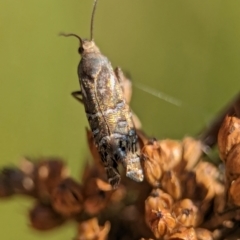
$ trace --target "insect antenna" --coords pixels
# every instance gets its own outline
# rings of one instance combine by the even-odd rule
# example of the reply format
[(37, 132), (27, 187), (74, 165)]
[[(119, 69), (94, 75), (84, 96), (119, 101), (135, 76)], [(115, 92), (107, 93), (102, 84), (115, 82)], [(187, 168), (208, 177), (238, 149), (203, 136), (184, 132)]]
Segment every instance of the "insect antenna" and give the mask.
[(80, 43), (82, 46), (82, 41), (81, 37), (76, 34), (70, 33), (69, 34), (63, 33), (62, 32), (58, 34), (60, 35), (58, 36), (71, 37), (72, 36), (77, 38), (77, 40), (78, 38)]
[(135, 83), (132, 83), (134, 87), (143, 91), (153, 96), (163, 100), (166, 102), (167, 102), (178, 107), (184, 108), (192, 111), (195, 115), (199, 116), (199, 118), (203, 119), (204, 123), (204, 125), (207, 125), (209, 122), (209, 116), (207, 116), (206, 109), (203, 108), (199, 106), (197, 106), (198, 111), (196, 111), (196, 106), (192, 105), (191, 103), (187, 103), (180, 100), (169, 95), (165, 93), (150, 87), (144, 84), (137, 82), (139, 83), (133, 82)]
[(92, 14), (91, 19), (90, 35), (90, 39), (92, 42), (93, 38), (93, 34), (94, 20), (96, 9), (97, 4), (98, 0), (95, 0), (93, 6)]
[(180, 106), (182, 106), (182, 101), (171, 96), (167, 95), (167, 94), (162, 92), (149, 87), (141, 83), (133, 83), (133, 84), (136, 88), (141, 89), (141, 90), (150, 94), (167, 102), (179, 107)]

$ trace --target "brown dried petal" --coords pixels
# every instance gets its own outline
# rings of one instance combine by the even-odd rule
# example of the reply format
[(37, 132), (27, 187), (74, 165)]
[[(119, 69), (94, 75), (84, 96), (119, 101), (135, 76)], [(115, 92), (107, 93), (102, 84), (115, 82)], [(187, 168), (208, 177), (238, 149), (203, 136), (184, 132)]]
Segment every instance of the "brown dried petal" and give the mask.
[(100, 179), (96, 178), (91, 178), (85, 183), (83, 187), (84, 201), (84, 209), (88, 214), (93, 215), (98, 213), (106, 207), (110, 200), (110, 198), (112, 194), (113, 193), (112, 188), (109, 184), (110, 183), (105, 182)]
[(177, 200), (181, 198), (182, 196), (183, 191), (180, 180), (179, 179), (173, 171), (167, 171), (169, 172), (165, 172), (164, 174), (161, 182), (163, 190), (165, 191), (173, 197), (173, 199)]
[(160, 189), (159, 188), (157, 189), (153, 189), (149, 196), (145, 201), (145, 211), (146, 215), (151, 213), (153, 209), (154, 210), (159, 210), (157, 209), (162, 208), (169, 209), (170, 210), (173, 204), (173, 200), (171, 196), (168, 194), (164, 192)]
[(227, 115), (224, 120), (219, 131), (218, 136), (218, 145), (220, 158), (224, 161), (226, 160), (228, 154), (234, 146), (235, 145), (240, 143), (240, 119), (236, 117)]
[(185, 166), (186, 165), (184, 169), (189, 170), (193, 169), (193, 168), (197, 163), (199, 161), (202, 154), (202, 146), (203, 148), (201, 141), (195, 139), (191, 137), (185, 137), (182, 142), (183, 150), (183, 157), (182, 161), (185, 162)]
[(120, 203), (125, 197), (127, 193), (126, 187), (124, 185), (120, 184), (116, 190), (112, 192), (112, 193), (110, 197), (110, 201), (114, 203)]
[(215, 195), (214, 200), (214, 212), (217, 213), (223, 212), (226, 205), (226, 200), (225, 187), (222, 183), (216, 182), (214, 184)]
[(163, 163), (163, 170), (166, 171), (172, 170), (175, 167), (181, 162), (182, 158), (182, 146), (181, 142), (169, 139), (167, 139), (159, 141), (159, 144), (161, 149), (164, 154), (162, 154), (164, 157), (162, 161)]
[(169, 236), (170, 237), (166, 239), (168, 240), (198, 240), (198, 238), (197, 238), (195, 230), (192, 228), (181, 227), (177, 229), (174, 233)]
[[(189, 171), (185, 171), (181, 173), (180, 173), (178, 177), (181, 184), (182, 192), (182, 197), (187, 198), (192, 198), (190, 199), (199, 198), (199, 193), (196, 188), (197, 188), (197, 181), (195, 172)], [(195, 196), (196, 195), (198, 196)]]
[(213, 164), (209, 162), (204, 161), (200, 161), (202, 162), (199, 162), (195, 169), (196, 174), (200, 176), (203, 175), (207, 175), (211, 177), (213, 178), (211, 179), (218, 179), (220, 177), (220, 173), (217, 167)]
[(103, 227), (99, 226), (97, 218), (93, 218), (86, 221), (80, 223), (78, 227), (78, 234), (76, 238), (78, 240), (107, 240), (109, 231), (110, 231), (110, 222), (106, 221)]
[(141, 150), (144, 146), (145, 145), (147, 145), (148, 144), (150, 139), (142, 130), (138, 129), (136, 129), (136, 131), (138, 138)]
[(203, 213), (207, 212), (208, 211), (212, 201), (215, 195), (214, 186), (213, 182), (209, 181), (209, 179), (205, 179), (205, 182), (203, 182), (197, 185), (195, 199), (197, 199), (197, 193), (199, 193), (199, 200), (202, 198), (200, 198), (202, 195), (203, 199), (203, 201), (202, 199), (200, 208)]
[(162, 171), (161, 167), (159, 163), (153, 159), (149, 158), (143, 158), (143, 169), (145, 177), (147, 181), (150, 185), (154, 187), (158, 187), (160, 186), (160, 182), (162, 175)]
[(209, 231), (209, 230), (202, 228), (195, 228), (195, 230), (197, 237), (198, 240), (213, 240), (213, 237), (212, 232)]
[(225, 167), (225, 171), (226, 177), (227, 182), (231, 183), (233, 180), (237, 179), (240, 175), (240, 144), (238, 144), (233, 147), (232, 148), (228, 155), (226, 159)]
[(240, 178), (237, 178), (234, 182), (233, 180), (230, 186), (229, 193), (228, 199), (229, 198), (230, 203), (235, 205), (236, 206), (240, 206)]
[(54, 209), (59, 213), (65, 216), (69, 216), (77, 214), (81, 212), (83, 207), (83, 203), (82, 186), (72, 179), (68, 178), (64, 180), (53, 190), (51, 197), (51, 202)]

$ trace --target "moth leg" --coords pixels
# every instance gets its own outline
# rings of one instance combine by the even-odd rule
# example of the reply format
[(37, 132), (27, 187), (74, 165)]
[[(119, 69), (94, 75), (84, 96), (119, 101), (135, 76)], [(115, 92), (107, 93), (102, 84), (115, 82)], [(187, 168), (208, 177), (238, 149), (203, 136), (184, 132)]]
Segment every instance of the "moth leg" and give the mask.
[(75, 91), (70, 94), (78, 101), (83, 104), (82, 93), (81, 91)]
[(132, 83), (129, 78), (126, 77), (120, 67), (116, 67), (118, 68), (115, 68), (114, 73), (115, 71), (115, 75), (122, 89), (124, 97), (127, 103), (129, 104), (131, 100), (132, 92)]
[(112, 166), (109, 166), (105, 167), (105, 170), (107, 175), (108, 181), (111, 185), (113, 189), (116, 189), (118, 186), (120, 182), (121, 178), (119, 173), (117, 169)]

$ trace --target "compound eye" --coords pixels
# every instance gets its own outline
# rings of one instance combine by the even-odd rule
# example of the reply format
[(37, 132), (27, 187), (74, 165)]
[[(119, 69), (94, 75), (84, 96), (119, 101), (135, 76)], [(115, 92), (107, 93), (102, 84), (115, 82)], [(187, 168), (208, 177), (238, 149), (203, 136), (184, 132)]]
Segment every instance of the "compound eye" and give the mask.
[(81, 54), (82, 54), (84, 50), (82, 46), (78, 48), (78, 52)]

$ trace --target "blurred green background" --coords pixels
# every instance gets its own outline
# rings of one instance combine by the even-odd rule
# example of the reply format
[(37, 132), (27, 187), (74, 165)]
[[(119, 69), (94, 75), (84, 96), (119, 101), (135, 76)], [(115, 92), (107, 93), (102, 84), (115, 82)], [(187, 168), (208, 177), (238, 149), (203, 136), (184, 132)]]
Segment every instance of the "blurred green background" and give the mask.
[[(203, 0), (199, 1), (185, 0), (173, 0), (169, 1), (157, 0), (140, 1), (136, 0), (100, 0), (98, 6), (95, 19), (94, 39), (104, 54), (108, 56), (114, 66), (120, 66), (131, 75), (134, 83), (141, 83), (175, 97), (183, 102), (181, 107), (174, 106), (135, 88), (131, 106), (140, 118), (146, 132), (159, 138), (181, 138), (187, 134), (195, 135), (209, 123), (219, 109), (223, 106), (239, 91), (240, 81), (240, 1)], [(70, 96), (70, 92), (79, 89), (77, 67), (80, 58), (77, 52), (79, 42), (73, 38), (58, 37), (59, 31), (72, 32), (88, 38), (90, 34), (90, 19), (93, 0), (0, 0), (0, 7), (0, 144), (0, 166), (17, 163), (22, 155), (38, 156), (45, 155), (58, 155), (66, 159), (75, 177), (79, 177), (79, 171), (88, 154), (85, 138), (85, 127), (87, 123), (83, 107)], [(15, 198), (10, 201), (0, 200), (0, 228), (2, 239), (17, 239), (34, 240), (41, 239), (62, 240), (71, 239), (75, 236), (76, 228), (71, 224), (49, 233), (39, 233), (28, 228), (27, 212), (31, 203), (21, 198)]]

